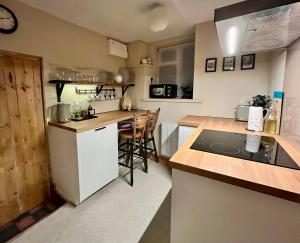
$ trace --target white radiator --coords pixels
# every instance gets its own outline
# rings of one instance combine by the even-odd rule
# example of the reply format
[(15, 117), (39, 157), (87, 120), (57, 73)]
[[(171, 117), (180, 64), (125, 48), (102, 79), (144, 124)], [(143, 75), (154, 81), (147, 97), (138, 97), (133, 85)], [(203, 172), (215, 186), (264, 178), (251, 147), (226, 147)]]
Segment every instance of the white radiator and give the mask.
[(170, 157), (177, 151), (178, 147), (178, 124), (174, 122), (167, 121), (163, 121), (161, 125), (161, 155), (166, 157)]

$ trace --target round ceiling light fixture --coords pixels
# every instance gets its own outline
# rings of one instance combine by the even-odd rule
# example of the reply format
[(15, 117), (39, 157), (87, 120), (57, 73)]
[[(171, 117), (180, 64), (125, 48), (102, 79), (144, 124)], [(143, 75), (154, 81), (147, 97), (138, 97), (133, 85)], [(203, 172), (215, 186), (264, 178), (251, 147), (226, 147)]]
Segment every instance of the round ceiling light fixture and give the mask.
[(164, 6), (158, 3), (155, 3), (151, 6), (149, 15), (150, 29), (154, 32), (158, 32), (162, 31), (166, 29), (168, 25), (168, 21), (166, 9)]

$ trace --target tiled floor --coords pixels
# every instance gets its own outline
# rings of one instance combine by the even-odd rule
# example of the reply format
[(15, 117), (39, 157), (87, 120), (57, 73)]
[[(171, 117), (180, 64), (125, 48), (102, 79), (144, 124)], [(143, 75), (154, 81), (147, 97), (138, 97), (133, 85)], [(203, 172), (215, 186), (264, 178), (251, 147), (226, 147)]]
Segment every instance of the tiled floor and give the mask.
[(56, 202), (48, 201), (43, 204), (31, 210), (24, 213), (12, 221), (5, 225), (1, 227), (0, 228), (0, 243), (6, 242), (7, 241), (20, 233), (29, 227), (38, 222), (45, 217), (54, 211), (62, 205), (62, 202)]

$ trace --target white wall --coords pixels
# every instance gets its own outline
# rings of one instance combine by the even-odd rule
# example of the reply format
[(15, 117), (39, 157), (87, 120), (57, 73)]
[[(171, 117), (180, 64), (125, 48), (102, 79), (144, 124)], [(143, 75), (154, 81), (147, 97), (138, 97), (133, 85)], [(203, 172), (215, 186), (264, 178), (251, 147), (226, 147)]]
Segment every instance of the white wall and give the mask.
[[(236, 62), (235, 71), (231, 71), (223, 72), (222, 69), (223, 58), (214, 22), (208, 22), (196, 25), (196, 39), (194, 81), (194, 98), (200, 98), (205, 100), (202, 106), (202, 115), (222, 117), (233, 117), (233, 109), (241, 102), (243, 102), (258, 94), (268, 94), (270, 77), (269, 73), (270, 65), (270, 53), (258, 53), (256, 56), (256, 62), (255, 69), (251, 70), (240, 70), (240, 56), (236, 56)], [(205, 62), (206, 58), (214, 58), (214, 57), (218, 58), (217, 68), (217, 72), (213, 73), (205, 73)]]
[(287, 49), (287, 53), (286, 68), (285, 70), (284, 87), (283, 89), (285, 94), (283, 110), (281, 131), (283, 136), (290, 140), (291, 143), (299, 149), (300, 149), (300, 98), (299, 94), (300, 88), (300, 84), (299, 80), (300, 74), (300, 40), (299, 40)]
[(273, 97), (274, 91), (283, 91), (283, 85), (285, 69), (286, 59), (286, 54), (287, 54), (286, 50), (280, 50), (272, 52), (271, 57), (270, 77), (269, 91), (269, 95), (272, 97)]
[[(9, 35), (0, 34), (0, 49), (39, 56), (43, 57), (44, 63), (44, 83), (46, 87), (45, 97), (46, 103), (46, 107), (49, 107), (56, 102), (55, 86), (47, 83), (49, 78), (48, 73), (56, 65), (69, 68), (90, 68), (118, 72), (119, 68), (125, 66), (125, 60), (120, 58), (115, 57), (108, 55), (107, 42), (107, 38), (101, 35), (60, 19), (54, 16), (28, 6), (15, 0), (2, 0), (1, 3), (11, 9), (17, 16), (19, 23), (19, 29), (14, 33)], [(61, 99), (68, 102), (74, 100), (86, 100), (86, 97), (76, 95), (74, 90), (75, 88), (70, 86), (65, 89)], [(119, 109), (119, 101), (97, 104), (98, 112), (102, 111)]]

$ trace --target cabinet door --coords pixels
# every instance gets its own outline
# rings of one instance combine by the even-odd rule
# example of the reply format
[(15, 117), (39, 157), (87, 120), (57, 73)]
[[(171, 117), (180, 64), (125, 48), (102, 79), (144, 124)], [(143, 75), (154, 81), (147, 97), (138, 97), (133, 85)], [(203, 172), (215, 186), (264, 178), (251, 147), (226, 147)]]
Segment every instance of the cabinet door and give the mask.
[(96, 129), (80, 133), (77, 135), (78, 157), (79, 161), (78, 165), (80, 190), (80, 202), (81, 202), (88, 197), (117, 177), (118, 177), (118, 143), (117, 124), (115, 123), (104, 127), (100, 127)]
[(195, 130), (195, 128), (194, 127), (180, 126), (179, 127), (178, 145), (178, 148), (190, 137)]
[(178, 133), (178, 124), (173, 122), (163, 121), (161, 127), (161, 155), (167, 157), (172, 157), (173, 154), (177, 151)]

